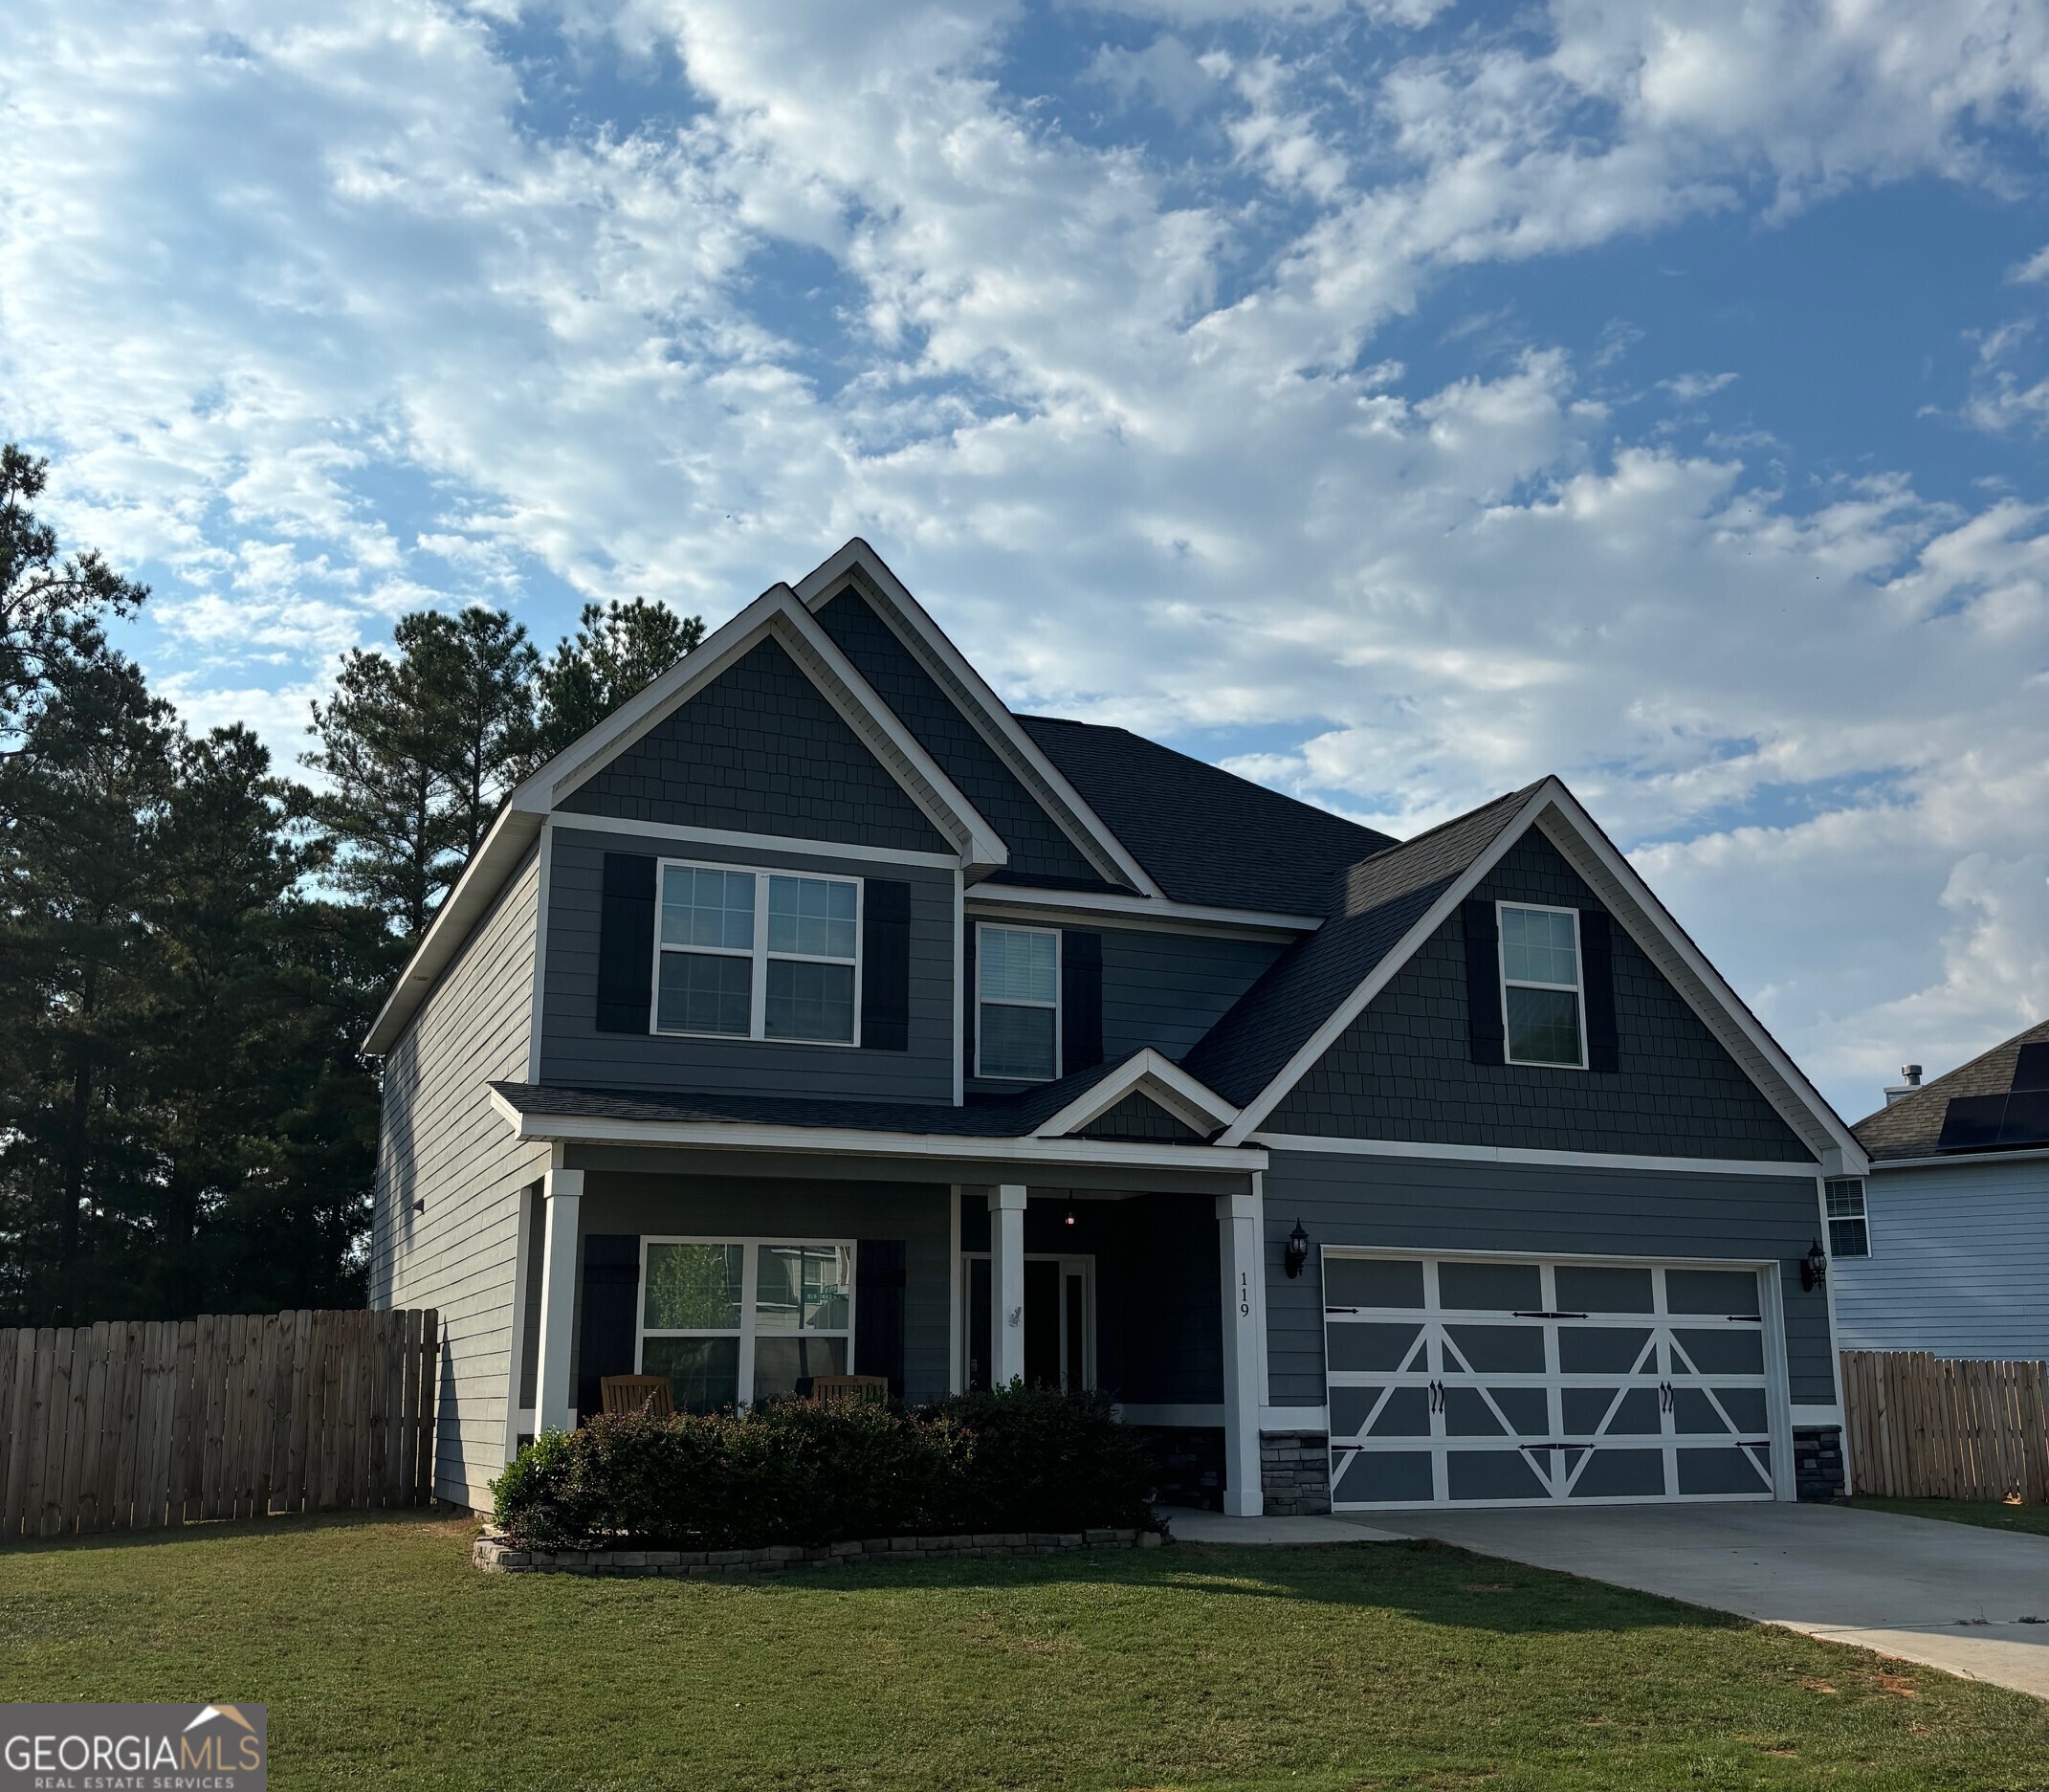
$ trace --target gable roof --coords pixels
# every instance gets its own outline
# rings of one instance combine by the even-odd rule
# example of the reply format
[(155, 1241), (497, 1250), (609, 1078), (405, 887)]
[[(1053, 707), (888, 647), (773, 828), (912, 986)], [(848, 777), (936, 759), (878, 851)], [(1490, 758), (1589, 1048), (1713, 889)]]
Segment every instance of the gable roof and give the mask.
[(1350, 865), (1397, 844), (1391, 837), (1117, 727), (1022, 715), (1017, 720), (1140, 860), (1169, 898), (1185, 903), (1281, 913), (1324, 914), (1329, 906), (1331, 879)]
[(560, 803), (765, 640), (775, 640), (969, 867), (985, 872), (1004, 864), (1008, 852), (1001, 836), (868, 684), (788, 586), (779, 584), (762, 594), (593, 728), (537, 769), (509, 795), (484, 839), (426, 931), (362, 1046), (366, 1055), (387, 1052), (540, 835), (542, 823)]
[(1445, 891), (1510, 827), (1542, 785), (1509, 793), (1406, 843), (1387, 847), (1327, 879), (1318, 909), (1330, 916), (1322, 928), (1292, 944), (1183, 1059), (1183, 1068), (1242, 1106), (1256, 1099), (1297, 1059), (1377, 968), (1408, 940)]
[(1861, 1119), (1854, 1129), (1873, 1163), (1936, 1155), (1950, 1099), (2006, 1095), (2012, 1084), (2016, 1063), (2023, 1045), (2049, 1043), (2049, 1020), (2042, 1021)]
[[(1182, 1063), (1242, 1109), (1219, 1141), (1231, 1144), (1251, 1137), (1274, 1107), (1530, 827), (1539, 828), (1828, 1172), (1861, 1174), (1866, 1158), (1856, 1137), (1691, 940), (1561, 781), (1552, 776), (1348, 869), (1338, 886), (1332, 917), (1318, 932), (1294, 943)], [(1348, 989), (1345, 982), (1356, 966), (1364, 969)]]
[(856, 536), (797, 583), (796, 592), (814, 611), (831, 601), (849, 582), (855, 585), (873, 609), (1015, 776), (1109, 882), (1153, 896), (1162, 894), (1147, 871), (1042, 749), (869, 542)]

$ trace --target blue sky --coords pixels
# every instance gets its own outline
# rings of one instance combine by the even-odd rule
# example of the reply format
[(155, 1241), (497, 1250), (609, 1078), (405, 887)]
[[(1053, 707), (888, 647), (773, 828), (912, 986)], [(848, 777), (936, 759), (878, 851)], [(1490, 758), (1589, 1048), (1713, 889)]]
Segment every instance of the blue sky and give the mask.
[(357, 0), (345, 7), (27, 2), (0, 74), (0, 430), (54, 456), (55, 515), (156, 586), (130, 645), (195, 725), (249, 719), (288, 757), (339, 655), (417, 605), (508, 604), (547, 643), (584, 599), (647, 593), (714, 621), (864, 533), (1018, 707), (1124, 722), (1396, 832), (1413, 831), (1548, 770), (1564, 775), (1839, 1106), (1859, 1116), (1905, 1058), (1941, 1070), (2049, 1012), (2049, 514), (2041, 448), (2049, 418), (2049, 18), (2038, 4), (1542, 5), (1133, 0), (1119, 7), (585, 0), (562, 10)]

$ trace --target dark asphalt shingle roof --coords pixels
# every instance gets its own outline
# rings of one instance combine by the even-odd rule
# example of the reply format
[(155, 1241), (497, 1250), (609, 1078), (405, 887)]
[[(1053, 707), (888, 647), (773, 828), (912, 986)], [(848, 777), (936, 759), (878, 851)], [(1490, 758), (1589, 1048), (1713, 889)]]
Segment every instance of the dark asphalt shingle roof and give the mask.
[(1074, 1098), (1108, 1078), (1136, 1051), (1009, 1096), (974, 1100), (963, 1106), (798, 1096), (754, 1096), (710, 1093), (610, 1090), (497, 1081), (489, 1086), (522, 1114), (537, 1117), (763, 1125), (1005, 1139), (1027, 1136)]
[(1184, 1069), (1240, 1107), (1257, 1095), (1453, 882), (1492, 844), (1540, 785), (1531, 784), (1413, 839), (1350, 865), (1326, 890), (1321, 905), (1331, 914), (1321, 929), (1294, 942), (1182, 1060)]
[(1395, 843), (1387, 836), (1124, 730), (1051, 718), (1018, 716), (1018, 722), (1172, 899), (1188, 903), (1295, 914), (1324, 914), (1331, 879), (1346, 867)]
[(1873, 1162), (1934, 1155), (1950, 1100), (1955, 1097), (1999, 1095), (2009, 1091), (2016, 1059), (2023, 1045), (2049, 1042), (2049, 1019), (2023, 1031), (1856, 1123), (1852, 1129)]

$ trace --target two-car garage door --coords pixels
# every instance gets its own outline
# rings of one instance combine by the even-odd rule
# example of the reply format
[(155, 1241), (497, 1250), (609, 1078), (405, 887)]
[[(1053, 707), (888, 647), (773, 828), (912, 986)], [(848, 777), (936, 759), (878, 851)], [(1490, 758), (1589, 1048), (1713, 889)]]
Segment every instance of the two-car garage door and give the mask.
[(1774, 1496), (1768, 1336), (1756, 1269), (1679, 1264), (1535, 1262), (1371, 1254), (1326, 1248), (1323, 1264), (1333, 1506), (1345, 1510), (1443, 1504), (1496, 1505)]

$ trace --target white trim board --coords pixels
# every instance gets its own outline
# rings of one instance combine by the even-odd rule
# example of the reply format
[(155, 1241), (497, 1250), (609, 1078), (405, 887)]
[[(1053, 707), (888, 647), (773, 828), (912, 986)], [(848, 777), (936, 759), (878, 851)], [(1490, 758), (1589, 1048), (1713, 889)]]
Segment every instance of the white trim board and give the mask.
[(1811, 1180), (1820, 1173), (1818, 1164), (1765, 1161), (1729, 1160), (1436, 1143), (1392, 1139), (1333, 1138), (1258, 1131), (1247, 1139), (1269, 1149), (1414, 1160), (1432, 1160), (1582, 1168), (1634, 1170)]
[(838, 843), (804, 836), (755, 833), (556, 810), (547, 819), (558, 830), (615, 833), (688, 846), (710, 846), (747, 852), (775, 852), (842, 861), (885, 863), (953, 872), (961, 864), (958, 854)]
[(1107, 876), (1152, 897), (1164, 896), (1151, 876), (1018, 722), (987, 683), (869, 543), (855, 536), (797, 583), (796, 593), (810, 610), (822, 607), (851, 578), (870, 607), (955, 703), (956, 707), (1080, 852)]
[(495, 1089), (490, 1100), (518, 1139), (569, 1143), (610, 1143), (809, 1154), (926, 1158), (959, 1161), (1139, 1168), (1178, 1168), (1226, 1174), (1245, 1174), (1267, 1167), (1265, 1149), (1085, 1139), (916, 1134), (713, 1121), (649, 1121), (584, 1116), (526, 1116)]
[(979, 918), (1011, 914), (1037, 918), (1050, 916), (1059, 920), (1092, 919), (1113, 927), (1162, 929), (1224, 938), (1245, 938), (1288, 941), (1322, 927), (1323, 918), (1250, 910), (1239, 910), (1114, 894), (1041, 890), (1006, 883), (983, 882), (967, 898)]
[(1198, 1133), (1208, 1133), (1235, 1118), (1238, 1110), (1154, 1048), (1144, 1048), (1040, 1125), (1032, 1137), (1046, 1139), (1072, 1133), (1091, 1124), (1131, 1093), (1137, 1092)]

